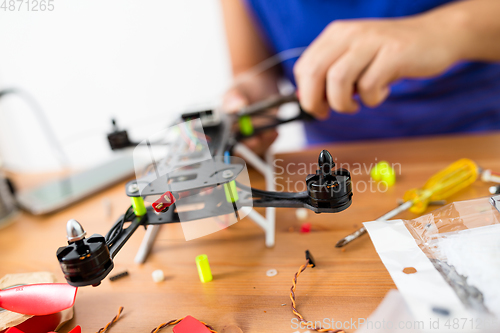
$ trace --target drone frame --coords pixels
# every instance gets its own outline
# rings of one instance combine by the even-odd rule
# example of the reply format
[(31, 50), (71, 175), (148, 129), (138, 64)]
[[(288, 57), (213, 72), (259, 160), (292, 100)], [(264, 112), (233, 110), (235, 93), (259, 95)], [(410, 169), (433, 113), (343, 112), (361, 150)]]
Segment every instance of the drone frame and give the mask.
[[(216, 187), (220, 191), (226, 190), (226, 200), (221, 200), (196, 211), (188, 212), (188, 221), (209, 217), (234, 213), (238, 219), (238, 209), (235, 202), (241, 207), (250, 207), (247, 216), (260, 226), (265, 231), (265, 243), (268, 248), (275, 245), (275, 207), (307, 208), (317, 213), (333, 213), (343, 211), (352, 204), (352, 190), (350, 174), (346, 169), (336, 169), (331, 154), (325, 150), (320, 153), (317, 172), (306, 177), (307, 191), (297, 193), (275, 192), (273, 163), (267, 163), (239, 141), (260, 131), (294, 120), (307, 120), (311, 118), (301, 109), (299, 116), (288, 119), (277, 119), (273, 124), (254, 130), (252, 134), (243, 135), (234, 130), (236, 121), (265, 112), (284, 103), (297, 102), (295, 94), (270, 99), (243, 109), (236, 115), (220, 115), (220, 121), (213, 121), (214, 113), (207, 120), (207, 112), (184, 114), (181, 119), (186, 120), (199, 118), (204, 130), (213, 136), (209, 147), (212, 158), (201, 162), (194, 162), (183, 155), (182, 162), (179, 154), (173, 156), (175, 160), (170, 159), (168, 169), (159, 174), (157, 162), (152, 158), (155, 174), (150, 177), (136, 179), (126, 184), (126, 194), (133, 199), (133, 204), (144, 204), (144, 196), (160, 196), (166, 193), (174, 194), (177, 198), (187, 191), (191, 192)], [(86, 239), (82, 228), (82, 237), (71, 238), (67, 246), (58, 248), (57, 256), (68, 283), (75, 286), (98, 285), (113, 268), (113, 259), (135, 231), (141, 226), (148, 227), (135, 259), (136, 264), (144, 262), (153, 245), (162, 224), (181, 222), (174, 206), (159, 215), (151, 206), (139, 213), (134, 205), (135, 214), (129, 216), (130, 209), (120, 217), (105, 237), (96, 234)], [(227, 157), (227, 153), (238, 154), (264, 176), (267, 190), (259, 190), (237, 183), (236, 178), (244, 168)], [(236, 187), (240, 188), (232, 199), (227, 196), (229, 187), (236, 192)], [(265, 216), (259, 213), (252, 207), (266, 207)], [(199, 164), (196, 169), (186, 171), (184, 167), (195, 163)], [(170, 183), (169, 179), (184, 179)], [(194, 174), (194, 177), (186, 177), (186, 173)], [(272, 156), (268, 154), (266, 160), (271, 160)], [(140, 189), (140, 183), (148, 183)], [(131, 223), (124, 229), (125, 222)], [(211, 200), (204, 196), (202, 200)]]

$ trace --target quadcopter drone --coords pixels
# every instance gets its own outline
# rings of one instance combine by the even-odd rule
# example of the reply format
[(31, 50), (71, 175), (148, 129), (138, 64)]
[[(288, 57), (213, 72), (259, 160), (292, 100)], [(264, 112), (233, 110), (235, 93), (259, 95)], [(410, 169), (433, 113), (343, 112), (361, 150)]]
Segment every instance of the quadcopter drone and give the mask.
[[(348, 208), (352, 201), (351, 175), (347, 169), (336, 168), (331, 154), (324, 149), (319, 155), (317, 172), (306, 177), (307, 192), (280, 192), (255, 189), (241, 182), (238, 177), (243, 173), (246, 166), (242, 159), (232, 156), (241, 141), (262, 131), (296, 120), (313, 120), (311, 116), (301, 110), (298, 116), (286, 119), (277, 118), (269, 113), (273, 108), (285, 103), (298, 102), (296, 94), (274, 97), (243, 108), (236, 114), (220, 114), (213, 110), (185, 113), (179, 120), (180, 136), (177, 141), (170, 144), (167, 156), (159, 162), (152, 160), (149, 173), (126, 184), (126, 195), (131, 197), (133, 204), (115, 223), (105, 236), (94, 234), (86, 239), (86, 232), (76, 220), (70, 220), (67, 225), (68, 245), (57, 249), (57, 257), (68, 284), (77, 287), (90, 285), (97, 286), (114, 268), (113, 259), (135, 231), (142, 226), (157, 226), (163, 224), (195, 221), (227, 215), (240, 219), (242, 210), (246, 208), (251, 211), (253, 207), (275, 207), (306, 208), (316, 213), (338, 213)], [(108, 137), (112, 150), (138, 145), (130, 141), (126, 132), (116, 130)], [(257, 128), (252, 127), (252, 121), (259, 117), (266, 117), (272, 120), (270, 124)], [(202, 204), (203, 208), (180, 211), (179, 206), (186, 200), (191, 204)], [(149, 139), (140, 143), (150, 149), (153, 144)], [(251, 217), (263, 227), (262, 218), (256, 217), (255, 213)], [(274, 219), (271, 236), (274, 240)], [(205, 143), (207, 149), (197, 149)], [(153, 203), (149, 205), (144, 204), (144, 200)]]

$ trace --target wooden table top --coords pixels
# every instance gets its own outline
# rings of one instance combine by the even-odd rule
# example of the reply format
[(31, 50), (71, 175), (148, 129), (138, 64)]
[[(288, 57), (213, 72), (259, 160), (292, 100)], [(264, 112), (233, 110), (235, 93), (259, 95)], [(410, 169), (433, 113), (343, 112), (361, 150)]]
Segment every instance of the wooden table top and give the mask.
[[(337, 241), (361, 226), (362, 222), (373, 220), (392, 208), (407, 189), (420, 186), (433, 174), (459, 158), (466, 157), (473, 159), (482, 167), (500, 171), (500, 133), (389, 140), (329, 145), (328, 149), (337, 160), (352, 171), (354, 194), (352, 206), (344, 212), (333, 214), (309, 214), (307, 221), (311, 223), (313, 231), (305, 234), (299, 232), (302, 221), (297, 220), (294, 209), (277, 209), (276, 244), (274, 248), (265, 248), (263, 231), (251, 220), (245, 219), (224, 230), (202, 238), (185, 242), (180, 224), (163, 226), (148, 261), (142, 265), (134, 264), (133, 259), (144, 234), (143, 228), (138, 230), (115, 258), (115, 267), (111, 275), (128, 269), (129, 276), (114, 282), (105, 279), (100, 286), (79, 288), (74, 318), (61, 332), (66, 332), (75, 325), (81, 325), (84, 332), (95, 332), (109, 321), (121, 306), (125, 307), (123, 316), (109, 332), (149, 332), (161, 323), (189, 315), (210, 324), (219, 332), (229, 332), (228, 325), (237, 325), (245, 332), (296, 332), (291, 321), (294, 317), (290, 308), (289, 292), (293, 275), (305, 261), (304, 252), (308, 248), (316, 259), (317, 267), (305, 271), (300, 277), (297, 290), (298, 309), (307, 320), (321, 321), (325, 318), (346, 321), (367, 318), (394, 285), (367, 235), (352, 243), (343, 250), (334, 247)], [(55, 273), (60, 281), (64, 281), (55, 253), (57, 248), (65, 245), (65, 223), (73, 217), (81, 222), (88, 234), (105, 234), (116, 219), (130, 204), (122, 183), (60, 212), (48, 216), (36, 217), (21, 213), (14, 222), (0, 230), (0, 274), (48, 271)], [(278, 184), (290, 190), (304, 190), (305, 166), (313, 168), (322, 147), (310, 147), (307, 151), (276, 155)], [(381, 160), (385, 160), (401, 169), (396, 184), (386, 191), (379, 191), (373, 183), (371, 192), (368, 173), (370, 166)], [(213, 282), (202, 284), (199, 280), (194, 257), (203, 253), (208, 255), (214, 278)], [(474, 185), (452, 197), (451, 201), (487, 196), (489, 184), (477, 181)], [(165, 272), (166, 280), (161, 283), (152, 282), (151, 273), (159, 268)], [(263, 179), (252, 171), (253, 187), (264, 188)], [(104, 202), (111, 202), (112, 216), (107, 215)], [(276, 269), (279, 273), (272, 278), (265, 275), (269, 269)], [(416, 216), (407, 212), (399, 217), (410, 219)]]

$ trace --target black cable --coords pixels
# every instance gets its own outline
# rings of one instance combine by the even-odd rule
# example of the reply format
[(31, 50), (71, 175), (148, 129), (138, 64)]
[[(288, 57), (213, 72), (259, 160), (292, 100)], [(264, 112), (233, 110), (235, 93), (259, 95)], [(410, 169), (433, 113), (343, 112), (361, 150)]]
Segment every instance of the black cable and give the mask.
[(130, 206), (122, 217), (116, 222), (115, 223), (105, 236), (106, 244), (110, 247), (115, 243), (122, 233), (124, 229), (123, 228), (124, 224), (132, 219), (135, 215), (130, 213), (133, 211), (133, 206)]
[(258, 114), (254, 116), (252, 116), (253, 119), (258, 118), (263, 118), (275, 120), (278, 118), (279, 119), (276, 115), (272, 114), (268, 114), (262, 113), (263, 114)]
[(283, 192), (267, 191), (253, 188), (242, 184), (236, 181), (236, 185), (240, 188), (244, 190), (252, 193), (252, 196), (259, 197), (271, 198), (284, 199), (302, 199), (308, 197), (308, 191), (300, 192)]
[(244, 135), (240, 132), (236, 134), (235, 140), (239, 142), (239, 141), (247, 139), (264, 131), (275, 128), (279, 126), (290, 122), (299, 121), (311, 121), (316, 119), (301, 109), (300, 108), (300, 113), (296, 116), (290, 118), (284, 119), (276, 117), (274, 122), (258, 127), (254, 127), (252, 135)]
[(304, 120), (304, 118), (302, 114), (300, 114), (296, 116), (291, 118), (285, 119), (275, 117), (276, 121), (273, 123), (254, 128), (254, 132), (257, 133), (270, 129), (275, 128), (283, 124), (300, 120)]

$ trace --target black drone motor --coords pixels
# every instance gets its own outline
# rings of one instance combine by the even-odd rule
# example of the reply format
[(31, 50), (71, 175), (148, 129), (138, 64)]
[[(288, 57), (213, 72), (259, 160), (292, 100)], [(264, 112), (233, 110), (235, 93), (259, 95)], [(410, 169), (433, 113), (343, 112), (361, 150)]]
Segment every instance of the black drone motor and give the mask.
[(352, 202), (352, 184), (350, 174), (348, 170), (342, 168), (338, 169), (335, 166), (332, 155), (326, 150), (322, 150), (318, 159), (318, 169), (315, 174), (311, 174), (306, 177), (307, 188), (312, 208), (320, 209), (324, 212), (339, 212), (348, 208)]
[(111, 149), (113, 150), (117, 150), (129, 147), (135, 146), (137, 144), (132, 143), (130, 139), (129, 140), (128, 132), (125, 130), (119, 130), (119, 129), (114, 118), (113, 120), (112, 118), (113, 132), (109, 133), (107, 137)]
[(108, 246), (103, 236), (96, 234), (88, 238), (85, 238), (86, 233), (78, 221), (74, 220), (69, 220), (67, 224), (67, 230), (68, 246), (60, 247), (57, 251), (57, 257), (66, 279), (69, 284), (77, 287), (91, 285), (98, 286), (103, 278), (111, 271), (114, 266)]

